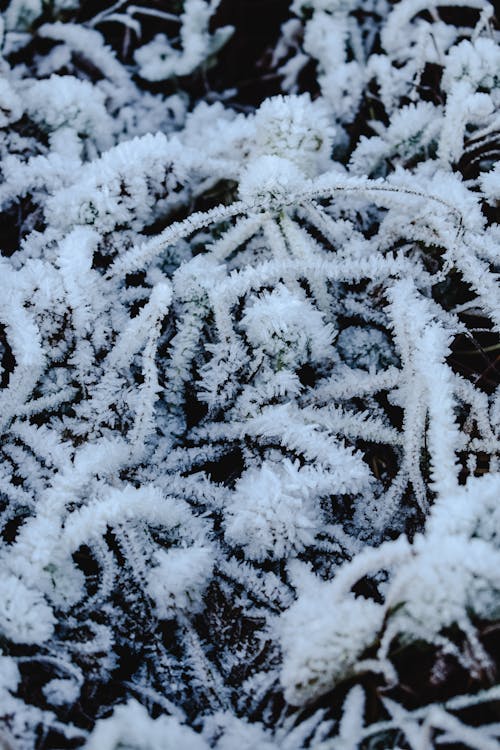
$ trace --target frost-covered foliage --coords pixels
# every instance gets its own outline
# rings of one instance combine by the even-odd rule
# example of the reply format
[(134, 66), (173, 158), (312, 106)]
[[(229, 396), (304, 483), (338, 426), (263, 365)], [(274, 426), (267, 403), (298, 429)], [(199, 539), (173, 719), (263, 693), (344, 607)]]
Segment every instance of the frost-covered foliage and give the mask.
[(487, 0), (363, 0), (293, 0), (261, 78), (281, 81), (274, 95), (251, 107), (241, 91), (224, 88), (218, 58), (246, 29), (228, 26), (226, 0), (97, 4), (75, 0), (13, 0), (2, 4), (0, 92), (0, 279), (0, 451), (0, 746), (16, 750), (65, 748), (157, 750), (273, 750), (464, 747), (486, 750), (498, 747), (498, 658), (500, 623), (500, 435), (498, 250), (500, 54), (492, 7)]

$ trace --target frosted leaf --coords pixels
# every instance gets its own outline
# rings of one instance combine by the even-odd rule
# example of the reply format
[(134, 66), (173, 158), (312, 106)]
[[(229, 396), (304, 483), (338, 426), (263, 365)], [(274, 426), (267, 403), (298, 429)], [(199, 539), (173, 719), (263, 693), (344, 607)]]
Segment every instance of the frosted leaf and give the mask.
[[(326, 104), (336, 122), (348, 122), (353, 120), (357, 114), (365, 85), (368, 80), (364, 56), (358, 35), (359, 31), (350, 14), (352, 7), (348, 2), (324, 3), (310, 3), (310, 15), (304, 25), (303, 46), (304, 52), (315, 62), (317, 70), (317, 80)], [(303, 52), (299, 53), (283, 66), (282, 72), (289, 73), (295, 63), (304, 65)], [(346, 138), (341, 129), (337, 127), (336, 139), (338, 145)], [(297, 7), (296, 12), (301, 13), (303, 8)]]
[(250, 723), (234, 716), (229, 715), (222, 717), (222, 723), (224, 723), (223, 734), (217, 742), (215, 746), (216, 750), (245, 750), (278, 750), (278, 745), (274, 742), (270, 736), (270, 732), (263, 727), (260, 723)]
[(470, 539), (477, 538), (493, 543), (495, 547), (500, 548), (500, 504), (498, 500), (500, 492), (500, 474), (495, 473), (479, 478), (469, 478), (465, 486), (457, 489), (456, 493), (444, 498), (433, 507), (433, 511), (427, 525), (428, 533), (438, 539), (446, 535), (461, 535)]
[(151, 81), (161, 81), (176, 76), (185, 76), (189, 74), (214, 52), (222, 46), (232, 33), (231, 27), (219, 28), (213, 35), (209, 33), (209, 23), (214, 11), (213, 3), (202, 0), (184, 0), (184, 9), (179, 18), (182, 47), (180, 51), (172, 46), (166, 34), (157, 34), (152, 41), (139, 48), (135, 54), (135, 59), (138, 64), (140, 75), (145, 79)]
[(365, 77), (362, 66), (355, 61), (352, 61), (338, 66), (320, 78), (323, 94), (325, 98), (330, 104), (333, 111), (338, 118), (349, 122), (356, 116), (362, 96), (365, 83)]
[[(323, 74), (327, 70), (329, 75), (334, 75), (336, 70), (346, 61), (346, 43), (348, 35), (348, 24), (345, 12), (349, 8), (345, 5), (341, 10), (337, 4), (333, 14), (328, 12), (316, 6), (311, 19), (306, 25), (304, 43), (305, 51), (318, 60)], [(339, 14), (334, 12), (340, 10)]]
[(6, 28), (9, 30), (23, 30), (31, 25), (42, 13), (42, 0), (11, 0), (5, 13)]
[(493, 39), (480, 37), (473, 42), (466, 40), (455, 46), (448, 52), (442, 83), (444, 90), (451, 91), (455, 83), (461, 81), (466, 81), (473, 87), (490, 89), (500, 86), (500, 49)]
[(391, 144), (392, 150), (403, 157), (412, 155), (413, 151), (417, 145), (423, 145), (428, 143), (436, 136), (440, 123), (439, 111), (433, 104), (424, 101), (402, 107), (399, 111), (395, 112), (386, 133), (386, 138)]
[(159, 195), (165, 195), (169, 187), (177, 185), (176, 175), (171, 174), (174, 158), (182, 171), (179, 144), (166, 138), (162, 132), (154, 135), (148, 134), (141, 138), (134, 138), (106, 151), (100, 158), (84, 165), (79, 172), (78, 179), (73, 182), (70, 187), (55, 191), (46, 203), (45, 212), (47, 219), (54, 226), (68, 232), (75, 224), (90, 224), (102, 232), (110, 232), (118, 225), (125, 226), (129, 221), (133, 229), (139, 230), (150, 220), (157, 205)]
[(429, 102), (419, 102), (401, 108), (394, 113), (389, 125), (386, 129), (377, 122), (377, 131), (379, 135), (370, 137), (362, 136), (350, 159), (350, 171), (358, 174), (369, 174), (377, 171), (384, 159), (401, 159), (405, 161), (418, 156), (425, 156), (430, 147), (436, 143), (442, 124), (442, 115), (439, 109)]
[(496, 201), (500, 201), (500, 164), (496, 164), (493, 169), (486, 173), (481, 175), (480, 180), (482, 189), (488, 201), (493, 204)]
[(454, 623), (459, 623), (471, 612), (484, 619), (494, 619), (500, 616), (500, 520), (498, 500), (499, 474), (470, 479), (464, 487), (437, 502), (427, 526), (427, 535), (418, 539), (415, 545), (416, 557), (405, 564), (395, 578), (387, 597), (388, 605), (402, 604), (393, 617), (404, 619), (403, 632), (427, 637), (431, 639), (443, 629)]
[(355, 685), (349, 692), (344, 701), (342, 708), (342, 718), (340, 723), (338, 744), (339, 750), (356, 750), (361, 740), (361, 734), (364, 722), (364, 716), (366, 697), (363, 688), (359, 685)]
[[(146, 80), (157, 81), (168, 78), (183, 68), (178, 51), (171, 46), (167, 37), (165, 34), (157, 34), (151, 42), (142, 46), (135, 54), (135, 59), (139, 66), (140, 75)], [(191, 65), (187, 64), (185, 73), (188, 73)]]
[[(449, 43), (453, 42), (456, 37), (456, 30), (453, 26), (439, 22), (431, 24), (418, 18), (418, 14), (429, 7), (429, 0), (403, 0), (393, 7), (385, 25), (381, 37), (382, 45), (388, 54), (399, 59), (411, 57), (412, 44), (421, 44), (427, 42), (430, 48), (432, 36), (436, 37), (443, 29), (448, 36)], [(480, 0), (456, 0), (456, 6), (468, 6), (472, 8), (482, 8), (485, 4)], [(434, 44), (434, 55), (439, 56), (439, 39)], [(438, 2), (433, 2), (431, 7), (437, 6)], [(446, 5), (453, 4), (447, 0)]]
[(490, 95), (486, 93), (474, 93), (468, 81), (459, 81), (453, 85), (447, 99), (444, 122), (440, 137), (438, 152), (440, 159), (450, 163), (458, 161), (463, 151), (463, 141), (467, 125), (472, 124), (477, 125), (486, 123), (495, 110), (495, 105)]
[(200, 383), (199, 398), (206, 402), (210, 406), (229, 400), (237, 390), (239, 385), (238, 379), (235, 374), (247, 360), (246, 351), (240, 342), (236, 341), (227, 346), (207, 345), (206, 350), (212, 354), (211, 360), (200, 369), (201, 379)]
[(209, 548), (195, 546), (187, 548), (173, 548), (166, 551), (158, 551), (155, 555), (155, 565), (149, 572), (147, 590), (154, 601), (160, 618), (169, 618), (174, 617), (180, 612), (187, 614), (194, 614), (202, 610), (204, 605), (203, 597), (212, 575), (212, 569), (214, 564), (213, 553)]
[(105, 96), (97, 87), (84, 80), (78, 80), (72, 76), (59, 76), (53, 75), (48, 79), (37, 81), (28, 87), (23, 93), (23, 98), (27, 112), (34, 120), (50, 130), (54, 130), (68, 126), (80, 133), (95, 137), (100, 148), (108, 148), (114, 144), (112, 136), (115, 126), (105, 107)]
[(114, 526), (124, 521), (139, 518), (148, 522), (152, 525), (161, 525), (166, 529), (172, 529), (189, 520), (190, 514), (187, 504), (179, 498), (176, 502), (166, 498), (158, 487), (144, 483), (138, 489), (128, 484), (121, 488), (109, 487), (103, 492), (103, 487), (99, 493), (99, 497), (69, 514), (65, 523), (63, 538), (66, 549), (71, 553), (89, 539), (97, 538), (105, 533), (108, 526)]
[[(200, 149), (208, 155), (224, 160), (224, 169), (228, 178), (240, 181), (240, 194), (252, 201), (266, 196), (265, 182), (269, 182), (269, 192), (280, 192), (279, 183), (283, 182), (290, 186), (305, 186), (304, 177), (314, 177), (331, 167), (331, 152), (335, 133), (330, 112), (322, 98), (312, 102), (308, 94), (298, 96), (278, 96), (265, 100), (254, 115), (245, 116), (223, 109), (220, 103), (209, 105), (205, 102), (200, 103), (188, 117), (182, 137), (188, 147)], [(299, 173), (276, 159), (262, 159), (268, 157), (278, 157), (297, 166)], [(207, 141), (205, 133), (208, 128), (212, 137)], [(273, 171), (276, 175), (272, 186)]]
[[(201, 101), (187, 117), (185, 126), (181, 134), (183, 142), (189, 147), (215, 158), (234, 161), (234, 174), (228, 173), (228, 177), (237, 177), (252, 148), (255, 137), (255, 118), (250, 118), (226, 108), (219, 102), (212, 104)], [(206, 135), (208, 129), (212, 137), (207, 141)]]
[(500, 551), (495, 551), (482, 541), (473, 539), (466, 541), (464, 537), (451, 537), (418, 543), (416, 547), (417, 557), (405, 564), (395, 578), (387, 597), (387, 606), (397, 608), (391, 619), (397, 624), (400, 620), (400, 630), (403, 638), (423, 638), (432, 642), (438, 633), (455, 623), (460, 624), (468, 611), (474, 611), (480, 618), (493, 619), (500, 614)]
[(9, 656), (0, 655), (0, 694), (7, 691), (12, 692), (16, 691), (21, 678), (20, 672), (15, 660), (15, 659)]

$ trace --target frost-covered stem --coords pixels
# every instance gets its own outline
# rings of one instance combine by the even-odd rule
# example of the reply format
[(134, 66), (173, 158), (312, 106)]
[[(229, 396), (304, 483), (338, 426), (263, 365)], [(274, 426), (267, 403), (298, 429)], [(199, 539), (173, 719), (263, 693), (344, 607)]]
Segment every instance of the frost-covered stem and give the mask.
[[(413, 342), (412, 351), (408, 364), (413, 371), (413, 376), (409, 374), (406, 387), (414, 391), (422, 388), (422, 398), (425, 393), (426, 407), (430, 416), (428, 431), (433, 483), (433, 488), (440, 496), (454, 491), (458, 485), (457, 459), (455, 451), (462, 446), (463, 440), (455, 421), (453, 413), (455, 402), (453, 387), (453, 374), (444, 362), (449, 350), (450, 337), (439, 324), (434, 322), (429, 303), (418, 297), (414, 284), (410, 281), (400, 281), (393, 286), (391, 292), (392, 320), (400, 342)], [(411, 424), (406, 424), (405, 429), (411, 435), (415, 427)], [(413, 463), (418, 458), (415, 454), (416, 446), (412, 438), (413, 452)], [(412, 456), (407, 454), (410, 463)], [(406, 399), (411, 397), (409, 392)]]
[[(220, 205), (208, 211), (195, 213), (183, 221), (174, 223), (153, 239), (133, 248), (114, 262), (108, 274), (108, 278), (129, 273), (146, 265), (167, 246), (211, 223), (222, 221), (242, 214), (263, 212), (276, 204), (270, 197), (250, 204), (246, 201), (238, 201), (228, 206)], [(351, 192), (361, 194), (385, 193), (395, 195), (410, 195), (439, 203), (455, 216), (457, 223), (457, 231), (461, 231), (464, 223), (462, 212), (440, 197), (428, 194), (422, 191), (399, 185), (395, 187), (366, 179), (352, 178), (343, 178), (339, 180), (338, 173), (324, 175), (318, 178), (312, 187), (305, 186), (303, 191), (289, 197), (290, 204), (300, 204), (318, 197), (324, 197)]]
[(489, 313), (496, 330), (500, 333), (500, 302), (498, 290), (499, 286), (499, 275), (491, 272), (487, 263), (478, 258), (474, 251), (476, 246), (475, 235), (468, 231), (464, 237), (449, 247), (450, 254), (462, 274), (464, 281), (470, 285), (483, 305), (484, 309)]
[[(490, 689), (471, 695), (461, 696), (451, 699), (442, 705), (444, 710), (451, 711), (456, 711), (480, 705), (484, 703), (493, 702), (500, 699), (500, 687), (496, 686)], [(401, 721), (399, 718), (374, 723), (362, 729), (360, 733), (359, 740), (361, 741), (373, 736), (395, 730), (401, 729)], [(414, 721), (425, 721), (429, 716), (436, 704), (432, 704), (412, 711), (405, 712), (405, 718)], [(338, 740), (334, 738), (319, 744), (317, 750), (337, 750), (338, 746)], [(437, 716), (437, 723), (440, 724), (440, 718)], [(432, 725), (432, 715), (431, 713), (430, 724)], [(475, 738), (477, 741), (477, 734)]]
[(411, 187), (399, 184), (395, 186), (385, 183), (382, 179), (375, 181), (368, 178), (339, 178), (338, 173), (322, 175), (311, 188), (305, 190), (301, 196), (302, 200), (325, 197), (345, 193), (355, 193), (368, 195), (377, 193), (397, 196), (408, 195), (438, 203), (454, 215), (457, 223), (457, 231), (462, 232), (465, 223), (463, 214), (458, 208), (442, 198)]
[(244, 202), (237, 202), (227, 206), (220, 205), (208, 211), (195, 213), (182, 221), (174, 223), (168, 227), (155, 238), (133, 248), (114, 262), (106, 277), (110, 279), (116, 276), (123, 276), (147, 265), (157, 255), (162, 252), (165, 248), (197, 230), (214, 222), (222, 221), (245, 213), (248, 207)]
[(340, 568), (332, 583), (332, 592), (337, 597), (344, 595), (362, 578), (369, 573), (384, 569), (389, 569), (407, 559), (411, 554), (411, 546), (405, 536), (401, 536), (397, 540), (384, 543), (376, 548), (368, 548), (359, 553), (354, 559)]

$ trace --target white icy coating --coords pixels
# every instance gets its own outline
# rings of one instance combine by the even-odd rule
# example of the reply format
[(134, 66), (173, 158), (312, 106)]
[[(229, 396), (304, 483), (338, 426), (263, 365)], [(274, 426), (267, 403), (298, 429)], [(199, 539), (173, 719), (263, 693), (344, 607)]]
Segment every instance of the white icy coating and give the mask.
[[(484, 377), (465, 377), (454, 366), (464, 339), (500, 331), (499, 226), (491, 219), (500, 195), (498, 148), (500, 52), (487, 1), (295, 0), (274, 54), (287, 93), (239, 110), (223, 103), (228, 93), (194, 98), (188, 76), (203, 76), (231, 29), (214, 27), (218, 2), (187, 0), (168, 9), (117, 2), (77, 24), (77, 1), (12, 0), (1, 15), (0, 140), (2, 235), (0, 314), (0, 533), (0, 745), (27, 750), (64, 738), (90, 750), (251, 749), (266, 750), (352, 750), (367, 742), (422, 749), (462, 740), (478, 750), (497, 747), (499, 724), (474, 725), (461, 710), (499, 699), (487, 638), (500, 619), (500, 395), (495, 368), (485, 364)], [(386, 692), (399, 685), (396, 654), (424, 643), (435, 658), (433, 680), (445, 675), (448, 659), (471, 677), (471, 694), (408, 711)], [(126, 62), (104, 40), (108, 24), (123, 26), (136, 42)], [(368, 724), (364, 674), (377, 674), (380, 723)], [(445, 6), (471, 8), (475, 24), (459, 28), (439, 15)], [(424, 95), (429, 66), (441, 68), (441, 99)], [(147, 14), (167, 28), (144, 42), (140, 26)], [(315, 70), (318, 96), (301, 93), (301, 71)], [(168, 80), (169, 96), (144, 88)], [(36, 689), (24, 689), (36, 673)]]
[(330, 476), (319, 477), (305, 468), (301, 470), (288, 460), (281, 464), (265, 463), (258, 469), (252, 468), (245, 472), (238, 481), (232, 501), (225, 513), (226, 521), (225, 537), (230, 543), (243, 546), (247, 557), (251, 559), (263, 560), (269, 556), (280, 558), (287, 556), (292, 552), (297, 552), (314, 543), (315, 535), (322, 527), (320, 511), (313, 499), (317, 496), (322, 478), (327, 492)]
[(150, 719), (147, 712), (143, 706), (135, 700), (131, 700), (126, 704), (118, 706), (110, 718), (98, 721), (95, 728), (85, 746), (85, 750), (115, 750), (119, 747), (126, 747), (132, 750), (176, 750), (181, 747), (190, 750), (206, 750), (208, 746), (201, 737), (188, 727), (182, 724), (174, 717), (162, 716), (155, 720)]
[(171, 549), (165, 552), (161, 551), (156, 553), (155, 558), (157, 565), (151, 568), (148, 575), (148, 584), (147, 589), (149, 594), (155, 602), (158, 613), (161, 618), (167, 618), (175, 616), (178, 611), (185, 611), (189, 613), (195, 613), (202, 610), (204, 606), (203, 595), (212, 575), (212, 571), (214, 563), (211, 551), (206, 548), (193, 546), (186, 549)]

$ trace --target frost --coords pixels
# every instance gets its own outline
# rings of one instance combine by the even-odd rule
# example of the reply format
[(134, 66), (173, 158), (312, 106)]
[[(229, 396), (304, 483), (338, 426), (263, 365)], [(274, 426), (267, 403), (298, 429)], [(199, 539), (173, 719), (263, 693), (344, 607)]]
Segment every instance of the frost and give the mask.
[(488, 198), (490, 199), (489, 202), (497, 201), (500, 200), (500, 165), (497, 164), (491, 171), (482, 175), (481, 182), (483, 191)]
[(210, 550), (202, 547), (193, 547), (185, 549), (171, 549), (165, 552), (158, 552), (155, 556), (155, 564), (149, 572), (147, 590), (154, 601), (159, 617), (164, 618), (172, 617), (178, 612), (184, 612), (190, 614), (195, 614), (203, 609), (203, 595), (211, 578), (214, 561)]
[(218, 3), (207, 0), (185, 0), (183, 12), (179, 17), (182, 52), (175, 49), (170, 43), (166, 35), (160, 33), (149, 43), (139, 48), (135, 54), (135, 58), (139, 66), (139, 73), (145, 79), (151, 81), (160, 81), (174, 76), (186, 76), (223, 45), (232, 32), (231, 27), (220, 28), (214, 36), (209, 33), (209, 21)]
[(321, 530), (321, 515), (317, 500), (314, 503), (315, 477), (305, 467), (301, 470), (290, 462), (274, 466), (271, 462), (267, 462), (258, 469), (249, 469), (238, 481), (231, 504), (226, 512), (226, 539), (232, 543), (244, 547), (247, 556), (251, 559), (263, 560), (269, 556), (280, 558), (286, 557), (292, 552), (300, 551), (314, 542), (315, 535)]
[(275, 155), (264, 155), (253, 160), (242, 174), (239, 184), (239, 193), (242, 199), (251, 204), (264, 200), (275, 201), (278, 205), (292, 203), (304, 184), (304, 174), (291, 160)]
[[(426, 534), (417, 537), (412, 546), (390, 541), (378, 549), (368, 550), (343, 567), (332, 584), (317, 583), (301, 592), (297, 601), (282, 617), (281, 639), (284, 653), (284, 661), (281, 679), (289, 700), (301, 704), (331, 689), (357, 669), (363, 669), (362, 652), (369, 646), (380, 642), (378, 670), (394, 678), (388, 669), (387, 658), (394, 642), (427, 641), (456, 656), (462, 665), (471, 671), (492, 666), (474, 631), (471, 616), (486, 620), (497, 620), (500, 612), (500, 548), (498, 542), (496, 515), (497, 502), (492, 520), (485, 524), (494, 493), (498, 492), (500, 474), (470, 481), (466, 486), (441, 499), (432, 512)], [(349, 590), (366, 572), (393, 568), (393, 573), (384, 592), (384, 605), (360, 597), (354, 598)], [(445, 634), (453, 626), (462, 630), (467, 639), (470, 651), (460, 652)]]
[(181, 747), (187, 750), (204, 750), (208, 747), (201, 737), (188, 727), (180, 723), (176, 718), (168, 716), (161, 716), (155, 720), (151, 719), (144, 707), (134, 700), (130, 700), (128, 703), (117, 707), (110, 718), (99, 720), (88, 741), (85, 745), (85, 750), (117, 750), (121, 747), (128, 747), (132, 750), (174, 750)]
[(281, 678), (287, 700), (295, 705), (308, 702), (333, 688), (336, 683), (353, 675), (356, 671), (359, 659), (365, 650), (375, 642), (384, 617), (383, 607), (370, 601), (352, 597), (339, 601), (332, 596), (327, 585), (314, 587), (309, 594), (304, 594), (288, 611), (283, 619), (281, 639), (284, 655), (284, 662)]
[(53, 679), (43, 687), (43, 692), (49, 704), (58, 706), (61, 705), (72, 704), (77, 700), (80, 693), (80, 686), (71, 680), (63, 679)]
[(0, 630), (5, 637), (17, 643), (39, 644), (47, 640), (53, 631), (56, 620), (51, 609), (37, 591), (28, 588), (15, 576), (4, 574), (0, 587), (1, 600), (0, 611)]
[(12, 0), (5, 14), (5, 24), (8, 29), (22, 29), (29, 26), (42, 12), (42, 0)]
[(20, 673), (15, 660), (10, 657), (1, 655), (0, 658), (0, 691), (4, 692), (8, 691), (15, 692), (18, 686), (20, 679)]
[(26, 110), (33, 120), (50, 131), (58, 130), (64, 127), (70, 128), (79, 134), (96, 135), (99, 148), (104, 149), (109, 148), (113, 143), (112, 135), (114, 127), (113, 123), (106, 111), (104, 94), (91, 85), (88, 81), (80, 81), (71, 76), (53, 76), (48, 79), (35, 82), (23, 92), (23, 98)]
[(0, 80), (0, 127), (4, 127), (17, 120), (23, 115), (23, 106), (20, 97), (12, 87), (7, 79), (2, 77)]
[(255, 347), (261, 348), (276, 361), (277, 368), (289, 366), (295, 362), (301, 364), (309, 360), (315, 362), (331, 355), (331, 344), (334, 334), (333, 326), (324, 323), (322, 314), (311, 305), (307, 299), (293, 294), (284, 286), (279, 285), (270, 293), (265, 293), (259, 298), (250, 301), (241, 322), (249, 340)]
[(495, 552), (487, 545), (477, 540), (469, 539), (467, 545), (467, 555), (464, 561), (464, 540), (458, 536), (417, 545), (417, 557), (403, 569), (395, 579), (388, 597), (389, 606), (403, 605), (392, 618), (391, 626), (399, 624), (404, 637), (431, 639), (443, 629), (461, 621), (467, 611), (473, 611), (483, 619), (495, 619), (500, 613), (500, 578), (495, 571), (500, 561), (500, 551)]
[(256, 132), (256, 141), (253, 150), (253, 156), (272, 155), (293, 161), (301, 171), (310, 176), (314, 176), (327, 168), (332, 146), (334, 130), (328, 109), (322, 100), (311, 101), (310, 97), (305, 94), (300, 96), (286, 97), (274, 97), (265, 101), (258, 110), (253, 124)]
[(340, 750), (458, 746), (494, 750), (500, 737), (494, 717), (500, 612), (500, 391), (498, 386), (499, 278), (499, 46), (493, 7), (487, 0), (295, 0), (289, 4), (193, 0), (87, 3), (70, 0), (10, 0), (0, 13), (0, 454), (0, 746), (14, 750), (91, 749)]
[(445, 70), (443, 76), (443, 88), (450, 93), (458, 81), (467, 81), (470, 85), (487, 89), (499, 88), (500, 83), (498, 74), (500, 63), (500, 50), (492, 39), (480, 37), (473, 42), (465, 40), (451, 49), (448, 55)]

